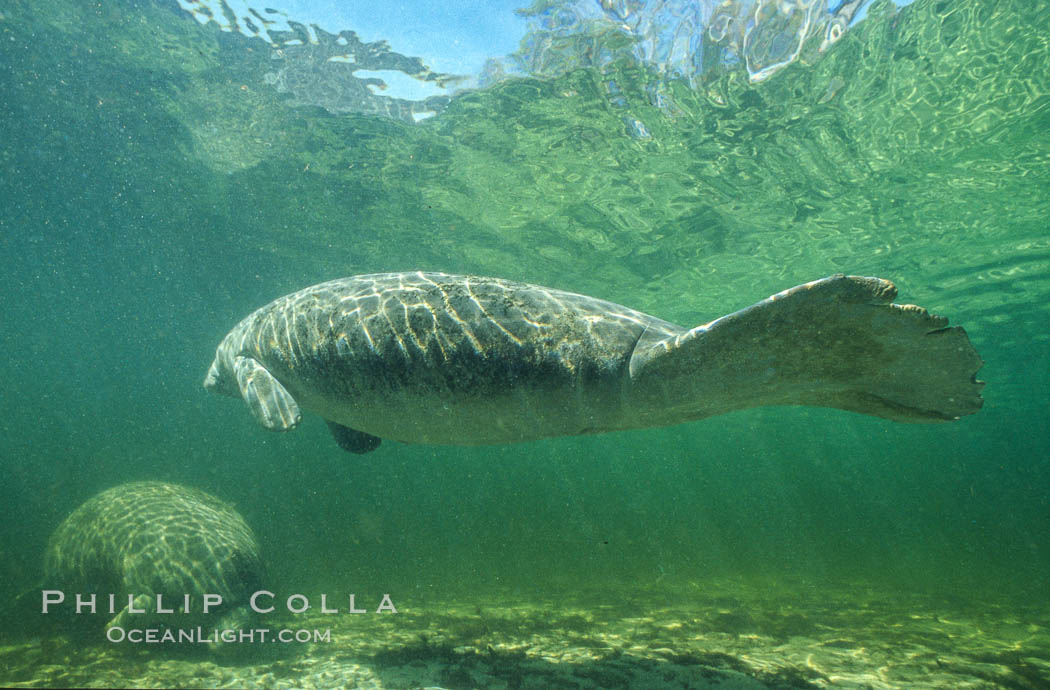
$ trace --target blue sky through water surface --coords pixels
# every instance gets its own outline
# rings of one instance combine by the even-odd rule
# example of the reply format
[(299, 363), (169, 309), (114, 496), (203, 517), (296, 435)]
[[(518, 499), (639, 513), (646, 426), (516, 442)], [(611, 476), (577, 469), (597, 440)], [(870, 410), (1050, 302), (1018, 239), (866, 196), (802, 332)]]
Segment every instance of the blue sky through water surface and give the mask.
[[(393, 52), (420, 58), (434, 72), (475, 77), (481, 73), (488, 58), (501, 58), (516, 51), (528, 28), (527, 20), (514, 10), (536, 6), (524, 0), (419, 0), (370, 3), (340, 0), (212, 0), (177, 0), (188, 12), (207, 5), (210, 15), (223, 23), (223, 4), (239, 18), (251, 17), (253, 12), (275, 22), (271, 28), (287, 28), (286, 21), (291, 20), (311, 27), (315, 25), (332, 34), (351, 29), (366, 43), (386, 40)], [(423, 82), (406, 74), (389, 70), (369, 74), (363, 70), (354, 73), (361, 78), (378, 77), (386, 84), (381, 95), (412, 100), (450, 93), (458, 84), (443, 88), (432, 82)], [(577, 7), (591, 8), (595, 15), (602, 13), (602, 7), (620, 4), (613, 0), (594, 0), (590, 3), (577, 3)], [(828, 0), (827, 5), (832, 13), (856, 0)], [(853, 19), (854, 23), (865, 17), (869, 3), (862, 0), (862, 5)], [(910, 4), (914, 0), (893, 0), (899, 6)], [(199, 21), (207, 16), (195, 11)], [(656, 5), (661, 3), (651, 2), (640, 5)], [(695, 0), (699, 6), (705, 0)], [(796, 6), (804, 3), (785, 3)]]

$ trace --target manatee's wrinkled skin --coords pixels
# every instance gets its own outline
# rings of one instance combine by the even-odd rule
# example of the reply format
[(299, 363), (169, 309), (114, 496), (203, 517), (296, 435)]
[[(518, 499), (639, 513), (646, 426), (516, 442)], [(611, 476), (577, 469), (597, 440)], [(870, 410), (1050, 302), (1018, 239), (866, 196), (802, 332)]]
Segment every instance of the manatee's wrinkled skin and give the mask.
[[(53, 533), (46, 552), (44, 589), (62, 590), (68, 600), (63, 606), (71, 609), (76, 594), (97, 593), (97, 616), (79, 613), (77, 617), (109, 622), (109, 627), (142, 628), (159, 625), (182, 629), (202, 625), (220, 629), (245, 622), (249, 595), (262, 587), (263, 567), (256, 538), (241, 516), (229, 505), (203, 491), (167, 483), (147, 481), (127, 483), (101, 492), (77, 508)], [(202, 616), (203, 594), (219, 594), (223, 599), (223, 605)], [(161, 594), (163, 606), (178, 611), (172, 614), (154, 613), (156, 595)], [(142, 614), (128, 612), (128, 595), (135, 596), (135, 608), (147, 610)], [(183, 614), (184, 596), (191, 595), (191, 612)], [(108, 613), (110, 593), (115, 595), (115, 616)]]

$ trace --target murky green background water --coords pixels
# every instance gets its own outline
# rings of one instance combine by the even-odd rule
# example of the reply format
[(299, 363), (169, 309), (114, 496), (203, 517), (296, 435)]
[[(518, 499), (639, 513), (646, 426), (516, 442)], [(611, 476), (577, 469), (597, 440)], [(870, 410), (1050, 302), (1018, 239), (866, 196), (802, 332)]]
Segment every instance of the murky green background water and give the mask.
[[(417, 124), (295, 105), (263, 80), (272, 58), (265, 44), (188, 21), (172, 3), (13, 0), (0, 8), (0, 262), (2, 268), (0, 438), (0, 579), (6, 596), (37, 584), (46, 538), (65, 515), (99, 490), (130, 479), (159, 479), (197, 486), (233, 502), (260, 536), (274, 582), (288, 590), (390, 592), (406, 607), (454, 592), (557, 591), (768, 577), (834, 583), (855, 579), (950, 594), (1009, 593), (1045, 604), (1050, 587), (1050, 226), (1050, 4), (1041, 1), (919, 2), (895, 14), (880, 5), (816, 65), (794, 65), (754, 86), (737, 74), (661, 87), (674, 108), (654, 107), (644, 71), (626, 61), (546, 79), (509, 81), (454, 99), (441, 115)], [(490, 448), (411, 447), (390, 443), (362, 458), (341, 452), (316, 417), (288, 436), (261, 432), (240, 403), (204, 393), (200, 383), (220, 338), (248, 311), (294, 289), (347, 274), (415, 268), (496, 275), (599, 296), (687, 325), (700, 323), (795, 284), (840, 271), (891, 278), (902, 296), (964, 326), (984, 359), (985, 409), (945, 426), (908, 426), (827, 410), (775, 408), (745, 412), (682, 427)]]

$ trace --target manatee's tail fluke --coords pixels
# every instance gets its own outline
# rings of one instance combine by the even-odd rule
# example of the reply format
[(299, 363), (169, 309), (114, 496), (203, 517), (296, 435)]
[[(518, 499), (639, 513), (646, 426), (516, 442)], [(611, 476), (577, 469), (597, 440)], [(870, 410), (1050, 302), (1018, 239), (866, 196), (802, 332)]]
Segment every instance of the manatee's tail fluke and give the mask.
[[(914, 305), (892, 304), (897, 289), (888, 280), (839, 274), (786, 290), (758, 303), (667, 340), (650, 343), (639, 341), (629, 367), (642, 421), (655, 424), (685, 421), (750, 407), (768, 405), (810, 405), (832, 407), (904, 422), (944, 422), (977, 412), (983, 403), (980, 393), (984, 384), (974, 377), (983, 363), (961, 327), (947, 327), (947, 320)], [(666, 402), (661, 412), (658, 399)]]

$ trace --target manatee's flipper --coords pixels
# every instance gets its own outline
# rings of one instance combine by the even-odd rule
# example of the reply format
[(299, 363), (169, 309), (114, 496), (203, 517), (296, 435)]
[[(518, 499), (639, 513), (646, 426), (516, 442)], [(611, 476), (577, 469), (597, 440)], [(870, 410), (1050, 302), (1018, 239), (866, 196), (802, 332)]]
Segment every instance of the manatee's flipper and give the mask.
[[(747, 308), (659, 342), (638, 343), (629, 366), (639, 403), (640, 417), (648, 422), (672, 423), (760, 405), (814, 405), (843, 409), (905, 422), (943, 422), (974, 413), (982, 406), (981, 383), (974, 376), (983, 363), (961, 327), (947, 327), (947, 320), (916, 306), (891, 304), (897, 290), (888, 280), (839, 274), (792, 288)], [(667, 407), (659, 410), (661, 398)]]
[(326, 420), (328, 426), (337, 444), (343, 449), (354, 454), (364, 454), (372, 451), (380, 446), (381, 438)]
[(293, 429), (301, 420), (301, 413), (298, 405), (289, 392), (255, 359), (241, 356), (234, 358), (233, 367), (241, 395), (258, 422), (268, 429), (280, 431)]

